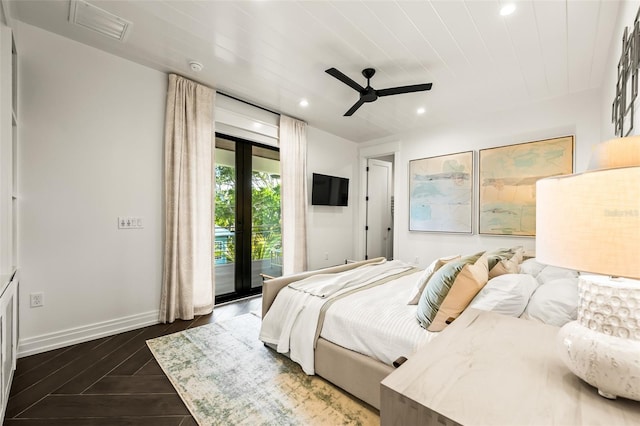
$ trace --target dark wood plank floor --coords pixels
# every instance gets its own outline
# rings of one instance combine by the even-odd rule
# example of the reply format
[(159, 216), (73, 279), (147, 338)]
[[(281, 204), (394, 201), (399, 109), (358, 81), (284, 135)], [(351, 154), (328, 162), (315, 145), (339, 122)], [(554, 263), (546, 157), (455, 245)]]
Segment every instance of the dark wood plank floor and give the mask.
[(172, 324), (160, 324), (72, 346), (18, 359), (4, 422), (8, 426), (63, 426), (145, 426), (188, 426), (196, 424), (182, 401), (146, 346), (146, 340), (197, 326), (220, 321), (260, 309), (262, 298), (256, 297), (215, 307), (213, 314), (198, 317), (191, 321), (177, 321)]

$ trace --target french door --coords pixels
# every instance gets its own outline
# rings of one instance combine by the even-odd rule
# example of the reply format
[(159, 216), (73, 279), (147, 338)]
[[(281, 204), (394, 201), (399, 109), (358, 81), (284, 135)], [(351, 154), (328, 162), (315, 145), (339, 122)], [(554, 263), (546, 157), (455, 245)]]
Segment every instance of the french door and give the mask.
[(280, 181), (279, 150), (241, 139), (220, 134), (216, 134), (215, 158), (216, 162), (215, 205), (215, 239), (214, 243), (216, 303), (227, 301), (261, 292), (262, 284), (261, 272), (274, 277), (282, 275), (281, 254)]

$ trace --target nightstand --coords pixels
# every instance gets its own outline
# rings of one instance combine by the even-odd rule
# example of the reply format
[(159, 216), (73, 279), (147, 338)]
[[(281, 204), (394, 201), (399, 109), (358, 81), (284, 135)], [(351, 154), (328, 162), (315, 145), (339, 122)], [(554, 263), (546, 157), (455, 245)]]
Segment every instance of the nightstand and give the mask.
[(608, 400), (598, 395), (597, 390), (570, 372), (557, 355), (556, 343), (557, 327), (483, 311), (468, 309), (437, 337), (381, 382), (381, 426), (439, 425), (537, 426), (542, 425), (640, 425), (640, 403), (626, 399)]

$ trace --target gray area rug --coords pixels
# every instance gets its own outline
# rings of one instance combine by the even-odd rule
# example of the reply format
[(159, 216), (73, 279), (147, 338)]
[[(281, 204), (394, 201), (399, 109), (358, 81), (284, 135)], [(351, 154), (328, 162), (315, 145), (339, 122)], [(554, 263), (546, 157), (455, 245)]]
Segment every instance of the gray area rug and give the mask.
[(147, 341), (148, 346), (199, 425), (379, 425), (379, 417), (377, 411), (355, 399), (341, 390), (316, 376), (307, 376), (297, 364), (267, 348), (258, 339), (260, 319), (250, 313), (223, 322), (198, 327)]

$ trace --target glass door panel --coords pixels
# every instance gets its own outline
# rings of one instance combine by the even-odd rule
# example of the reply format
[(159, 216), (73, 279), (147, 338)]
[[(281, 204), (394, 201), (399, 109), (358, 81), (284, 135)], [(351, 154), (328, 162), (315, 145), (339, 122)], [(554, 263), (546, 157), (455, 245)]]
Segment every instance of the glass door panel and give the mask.
[(235, 251), (236, 245), (235, 234), (236, 212), (236, 171), (235, 160), (236, 142), (216, 137), (215, 159), (216, 163), (215, 200), (215, 238), (214, 245), (215, 279), (215, 291), (216, 297), (230, 294), (236, 291), (235, 284), (236, 280), (235, 273)]
[(279, 152), (268, 148), (252, 146), (251, 203), (251, 288), (262, 287), (261, 273), (276, 277), (282, 275), (282, 267), (280, 197), (280, 175)]

